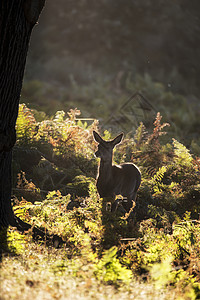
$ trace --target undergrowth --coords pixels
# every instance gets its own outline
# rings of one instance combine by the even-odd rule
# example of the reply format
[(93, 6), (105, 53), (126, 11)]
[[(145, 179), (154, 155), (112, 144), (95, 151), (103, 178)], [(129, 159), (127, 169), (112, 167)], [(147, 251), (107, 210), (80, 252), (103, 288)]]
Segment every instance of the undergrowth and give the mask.
[[(135, 132), (128, 135), (115, 151), (114, 158), (116, 163), (131, 161), (138, 165), (142, 173), (142, 181), (134, 208), (129, 215), (125, 214), (120, 204), (116, 213), (111, 214), (105, 199), (100, 199), (95, 186), (95, 179), (97, 171), (97, 163), (94, 157), (95, 144), (92, 138), (92, 130), (98, 130), (98, 121), (90, 125), (79, 120), (79, 110), (71, 110), (66, 118), (64, 112), (58, 112), (52, 120), (36, 121), (34, 115), (25, 105), (21, 105), (17, 125), (18, 140), (14, 152), (13, 175), (13, 207), (15, 214), (33, 226), (39, 227), (50, 234), (60, 236), (64, 242), (57, 250), (43, 241), (39, 244), (33, 240), (31, 229), (22, 235), (12, 228), (8, 228), (6, 245), (3, 245), (3, 257), (1, 265), (2, 277), (2, 299), (14, 298), (10, 285), (16, 286), (20, 275), (23, 277), (21, 285), (22, 289), (32, 288), (37, 295), (36, 289), (43, 290), (47, 289), (52, 298), (64, 299), (69, 292), (69, 284), (65, 281), (72, 282), (79, 290), (78, 295), (82, 291), (85, 298), (106, 297), (109, 293), (113, 299), (117, 296), (128, 300), (133, 295), (139, 299), (159, 299), (200, 299), (200, 221), (199, 217), (200, 207), (200, 158), (195, 156), (182, 144), (177, 139), (167, 140), (167, 134), (164, 130), (170, 125), (163, 122), (158, 112), (152, 132), (148, 132), (142, 122)], [(105, 139), (111, 138), (113, 134), (107, 131), (103, 133)], [(48, 278), (52, 286), (45, 281), (44, 276)], [(63, 290), (62, 281), (66, 286), (68, 290)], [(80, 289), (82, 281), (84, 288)], [(145, 290), (142, 295), (141, 287)]]

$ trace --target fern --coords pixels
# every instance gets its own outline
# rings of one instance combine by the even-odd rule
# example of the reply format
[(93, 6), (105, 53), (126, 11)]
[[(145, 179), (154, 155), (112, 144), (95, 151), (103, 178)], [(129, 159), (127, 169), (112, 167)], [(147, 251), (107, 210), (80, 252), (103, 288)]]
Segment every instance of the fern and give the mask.
[(63, 122), (64, 121), (65, 113), (64, 111), (57, 111), (54, 118), (54, 121), (59, 122)]
[(154, 124), (154, 128), (152, 133), (147, 133), (145, 127), (142, 122), (136, 131), (134, 138), (136, 142), (133, 147), (133, 159), (137, 159), (136, 163), (138, 163), (144, 167), (144, 172), (143, 176), (147, 176), (147, 178), (156, 173), (158, 169), (162, 167), (162, 165), (166, 163), (167, 157), (169, 150), (164, 149), (160, 142), (160, 137), (167, 133), (162, 130), (170, 124), (161, 122), (162, 117), (158, 111)]
[(136, 130), (136, 132), (134, 136), (134, 141), (135, 139), (136, 145), (137, 147), (142, 144), (143, 141), (144, 143), (145, 138), (147, 133), (145, 125), (141, 122), (139, 126)]
[(118, 250), (116, 246), (115, 246), (104, 252), (102, 259), (100, 260), (99, 261), (94, 272), (94, 273), (96, 277), (104, 282), (111, 283), (118, 285), (121, 283), (127, 284), (130, 283), (132, 276), (132, 272), (125, 267), (121, 265), (121, 264), (118, 258), (116, 258), (117, 254), (117, 250)]
[(31, 111), (25, 104), (21, 104), (19, 107), (19, 111), (17, 120), (16, 124), (17, 142), (20, 145), (24, 144), (28, 144), (33, 141), (33, 138), (36, 133), (36, 129), (37, 123), (32, 112)]
[(159, 143), (159, 141), (158, 141), (160, 136), (164, 135), (168, 132), (164, 132), (163, 129), (164, 128), (167, 126), (170, 126), (169, 123), (165, 123), (161, 124), (162, 115), (161, 117), (160, 112), (158, 112), (156, 118), (154, 122), (154, 128), (153, 132), (149, 137), (147, 143), (152, 143), (154, 140), (154, 143)]
[(166, 166), (162, 166), (156, 173), (153, 177), (152, 181), (153, 189), (155, 193), (161, 193), (164, 187), (164, 184), (162, 182), (164, 176), (167, 170)]
[(192, 163), (193, 159), (191, 154), (190, 154), (188, 149), (182, 144), (175, 139), (173, 139), (173, 144), (175, 149), (174, 150), (174, 159), (175, 163), (182, 167), (192, 167), (193, 165)]

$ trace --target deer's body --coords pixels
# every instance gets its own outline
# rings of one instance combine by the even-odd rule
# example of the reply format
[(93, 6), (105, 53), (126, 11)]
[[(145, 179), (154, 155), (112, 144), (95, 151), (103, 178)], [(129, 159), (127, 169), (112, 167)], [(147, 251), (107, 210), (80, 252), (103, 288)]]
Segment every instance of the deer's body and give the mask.
[(93, 132), (95, 140), (99, 143), (98, 150), (95, 154), (96, 156), (101, 158), (100, 163), (99, 170), (97, 178), (97, 188), (98, 192), (102, 198), (105, 197), (111, 197), (115, 198), (116, 195), (121, 195), (127, 200), (123, 205), (128, 212), (132, 206), (133, 202), (131, 201), (135, 201), (137, 192), (141, 182), (141, 174), (137, 166), (132, 163), (126, 163), (119, 165), (113, 165), (112, 162), (113, 150), (116, 144), (120, 143), (124, 134), (117, 136), (114, 140), (110, 141), (105, 141), (95, 132)]

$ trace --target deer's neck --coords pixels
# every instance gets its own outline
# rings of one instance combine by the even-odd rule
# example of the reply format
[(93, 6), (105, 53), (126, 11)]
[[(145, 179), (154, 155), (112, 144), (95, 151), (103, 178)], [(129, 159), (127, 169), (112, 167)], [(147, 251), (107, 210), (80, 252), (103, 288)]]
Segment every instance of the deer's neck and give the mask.
[(99, 171), (97, 179), (97, 189), (100, 195), (100, 197), (111, 197), (113, 196), (112, 187), (111, 189), (113, 179), (112, 178), (112, 160), (110, 161), (106, 161), (106, 162), (101, 160), (100, 162)]
[(110, 177), (111, 179), (112, 171), (112, 159), (108, 161), (103, 161), (102, 158), (100, 162), (99, 173), (99, 178), (103, 179), (103, 181), (109, 181)]

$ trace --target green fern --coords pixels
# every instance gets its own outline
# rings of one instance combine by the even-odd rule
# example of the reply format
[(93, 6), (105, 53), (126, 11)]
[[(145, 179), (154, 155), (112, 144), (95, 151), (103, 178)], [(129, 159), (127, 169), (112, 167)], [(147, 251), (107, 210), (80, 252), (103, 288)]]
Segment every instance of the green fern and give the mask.
[(134, 136), (134, 140), (135, 140), (137, 146), (139, 146), (143, 141), (144, 143), (145, 137), (147, 133), (145, 125), (141, 122), (139, 126), (136, 130), (136, 132)]
[(97, 264), (95, 272), (94, 271), (96, 277), (104, 282), (111, 283), (118, 285), (121, 283), (126, 283), (124, 284), (130, 283), (132, 276), (132, 272), (125, 267), (121, 265), (121, 264), (118, 258), (116, 258), (117, 252), (117, 247), (115, 246), (104, 252), (104, 254), (101, 260), (99, 260), (98, 264)]
[(186, 167), (190, 167), (194, 166), (192, 164), (193, 159), (191, 154), (190, 154), (188, 149), (182, 144), (175, 139), (173, 137), (173, 144), (175, 149), (174, 150), (174, 157), (175, 163), (179, 165), (179, 166)]
[(166, 166), (162, 166), (156, 173), (153, 177), (152, 181), (153, 191), (156, 193), (161, 193), (164, 187), (164, 184), (162, 182), (164, 176), (167, 170)]

